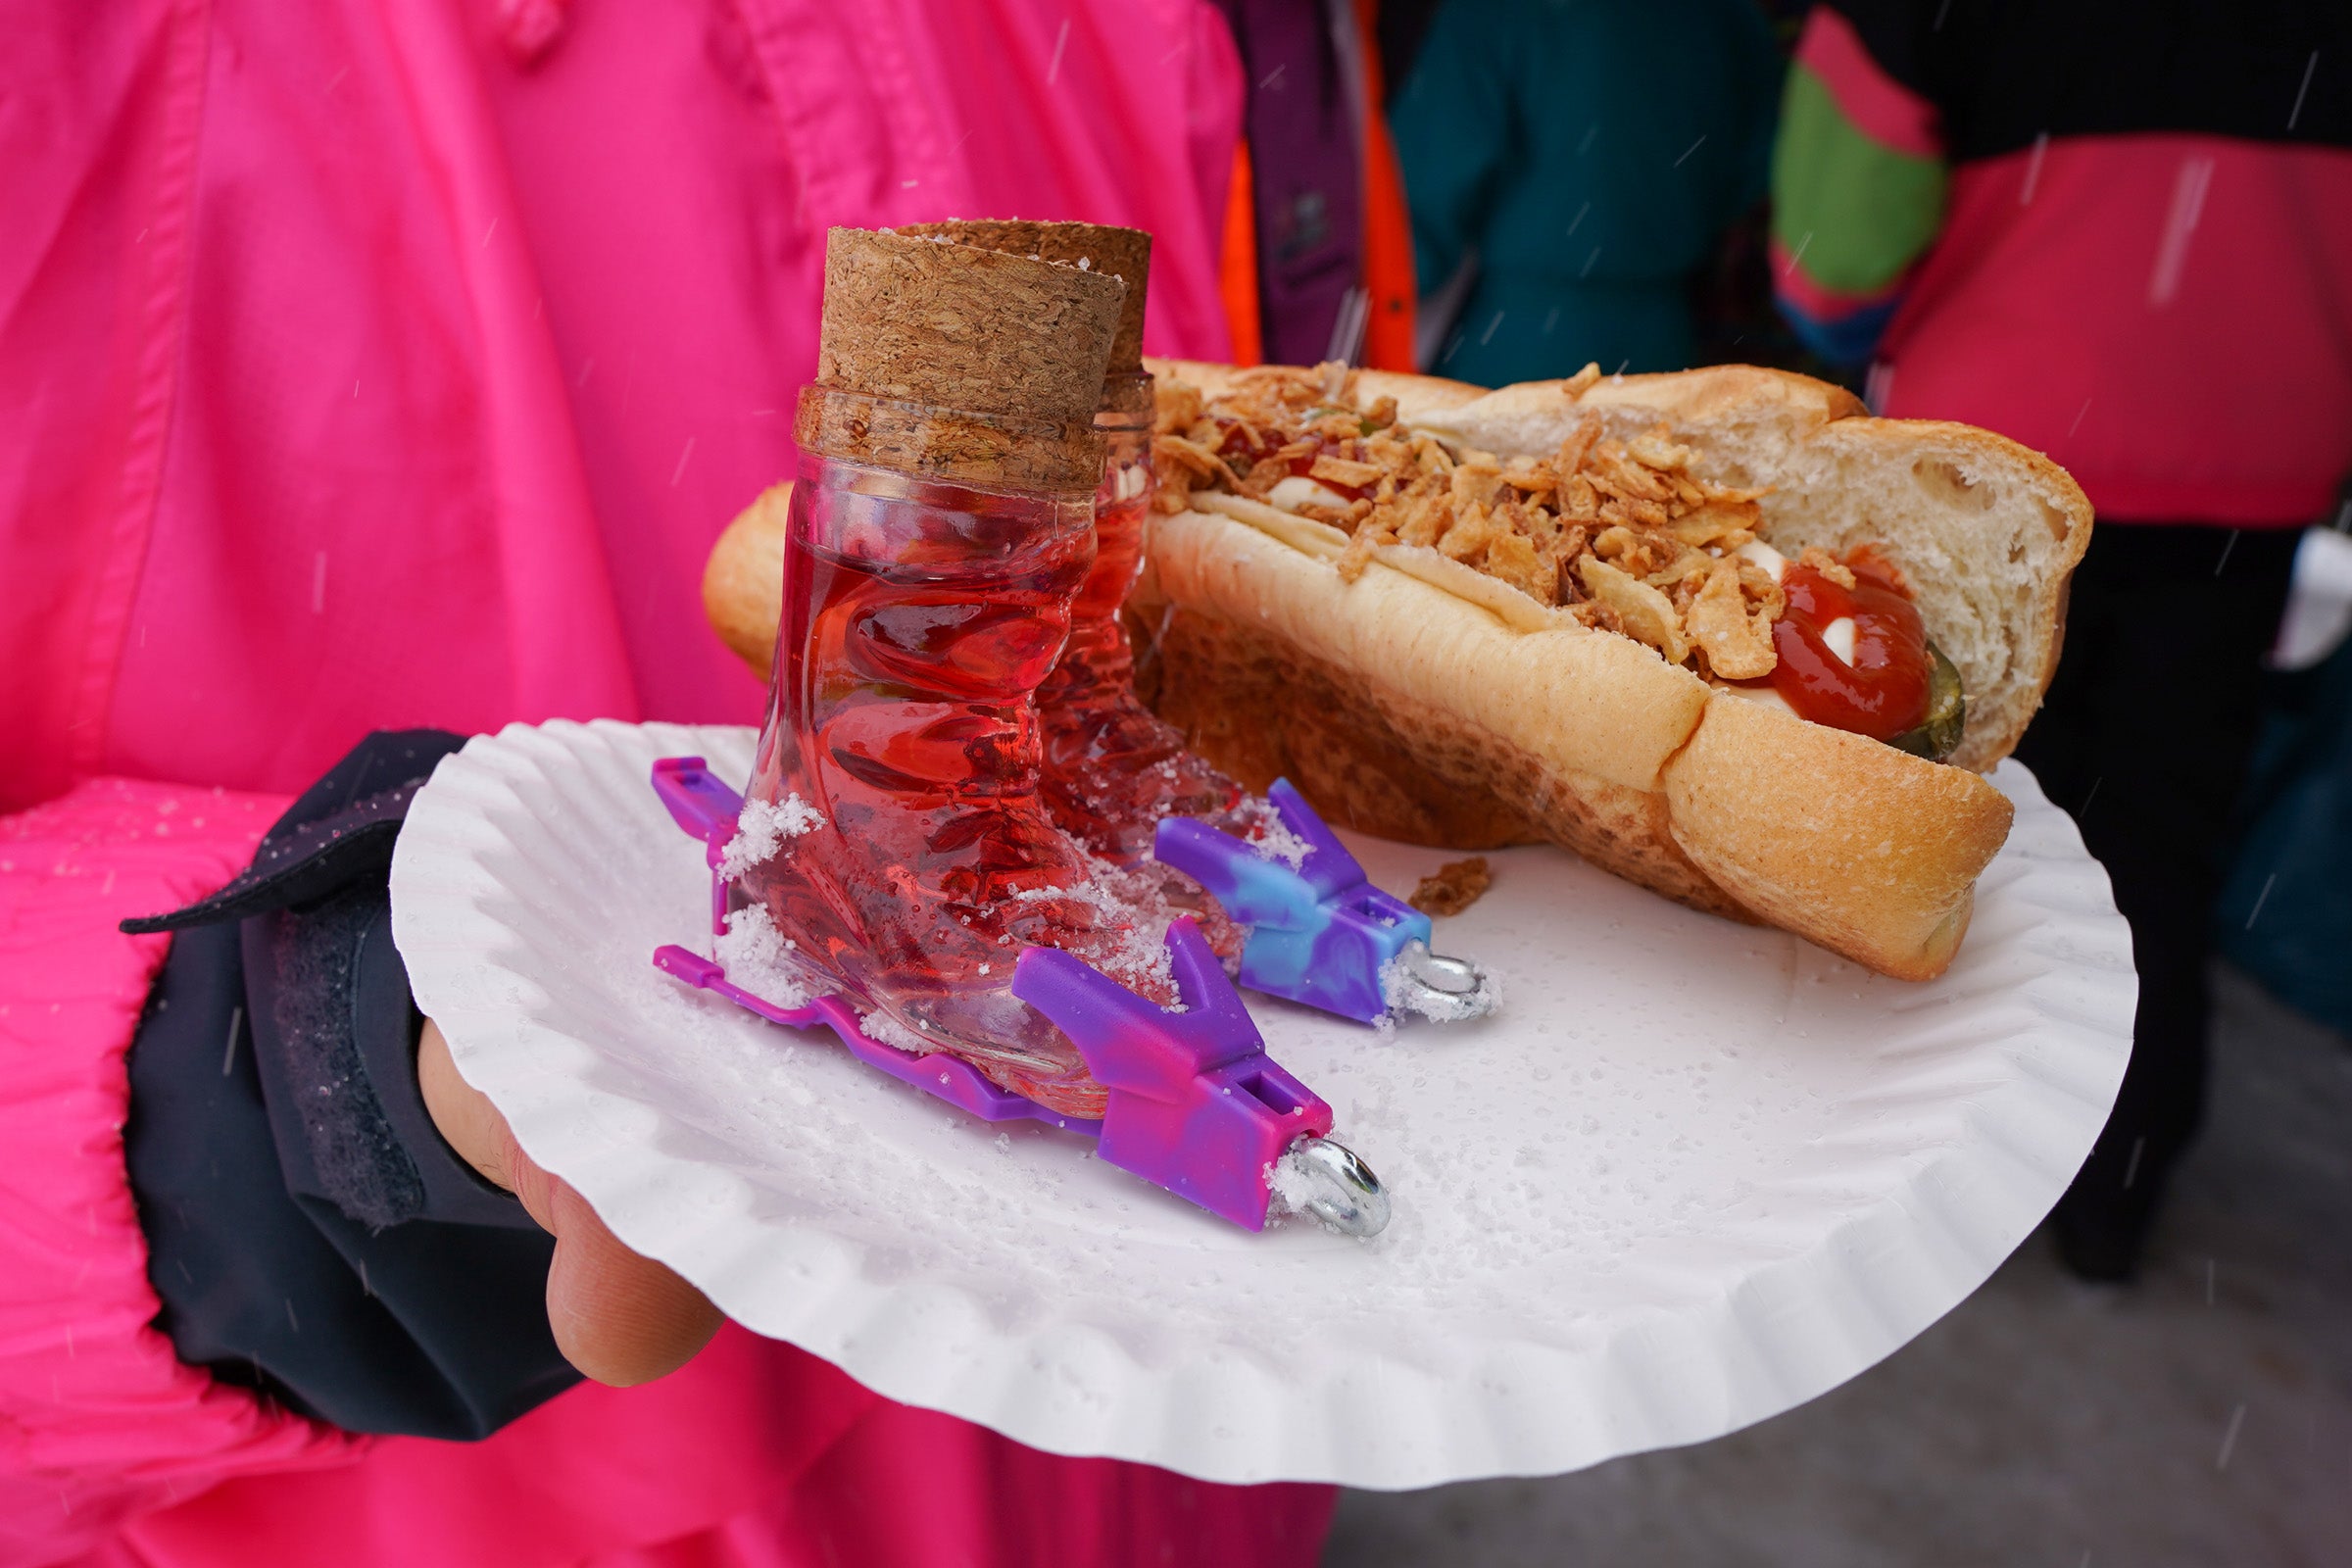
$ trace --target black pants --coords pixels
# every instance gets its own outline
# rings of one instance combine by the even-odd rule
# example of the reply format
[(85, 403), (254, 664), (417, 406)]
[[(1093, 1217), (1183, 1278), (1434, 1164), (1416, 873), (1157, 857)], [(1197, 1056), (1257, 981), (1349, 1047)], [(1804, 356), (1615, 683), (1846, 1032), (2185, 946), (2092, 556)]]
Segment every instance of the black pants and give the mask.
[(2279, 624), (2300, 529), (2234, 530), (2201, 525), (2101, 524), (2073, 582), (2063, 658), (2043, 707), (2017, 751), (2053, 802), (2075, 814), (2090, 853), (2107, 867), (2119, 908), (2131, 924), (2139, 987), (2133, 1053), (2112, 1117), (2062, 1208), (2059, 1220), (2111, 1217), (2137, 1237), (2172, 1162), (2194, 1134), (2201, 1115), (2206, 1069), (2208, 930), (2223, 878), (2224, 834), (2257, 734), (2260, 668)]

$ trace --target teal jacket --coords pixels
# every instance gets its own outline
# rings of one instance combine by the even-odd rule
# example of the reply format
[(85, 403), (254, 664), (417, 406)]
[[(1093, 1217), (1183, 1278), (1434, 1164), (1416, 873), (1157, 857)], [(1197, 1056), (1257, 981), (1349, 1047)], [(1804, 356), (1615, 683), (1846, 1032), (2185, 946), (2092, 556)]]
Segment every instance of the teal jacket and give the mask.
[(1475, 285), (1432, 371), (1486, 385), (1570, 374), (1591, 360), (1607, 371), (1685, 368), (1694, 353), (1690, 292), (1727, 225), (1764, 196), (1784, 63), (1752, 0), (1446, 0), (1389, 114), (1410, 209), (1419, 285), (1426, 295), (1445, 285), (1473, 247), (1479, 260)]

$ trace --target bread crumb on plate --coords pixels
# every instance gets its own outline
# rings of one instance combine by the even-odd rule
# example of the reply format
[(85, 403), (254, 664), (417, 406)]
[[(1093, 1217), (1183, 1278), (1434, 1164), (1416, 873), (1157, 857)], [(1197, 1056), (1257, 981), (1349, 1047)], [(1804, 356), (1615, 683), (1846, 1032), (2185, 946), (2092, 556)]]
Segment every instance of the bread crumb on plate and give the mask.
[(1407, 902), (1424, 913), (1436, 917), (1456, 915), (1469, 907), (1492, 886), (1493, 877), (1488, 862), (1483, 856), (1445, 864), (1436, 872), (1421, 879)]

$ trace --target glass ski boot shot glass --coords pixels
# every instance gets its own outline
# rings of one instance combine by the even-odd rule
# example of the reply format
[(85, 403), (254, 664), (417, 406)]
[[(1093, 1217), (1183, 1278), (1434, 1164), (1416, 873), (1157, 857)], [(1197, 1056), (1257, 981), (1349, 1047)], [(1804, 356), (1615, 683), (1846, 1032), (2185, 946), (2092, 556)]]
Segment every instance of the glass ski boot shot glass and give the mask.
[(1124, 286), (1108, 274), (918, 237), (839, 229), (830, 236), (818, 382), (803, 390), (795, 427), (803, 458), (790, 502), (773, 687), (744, 809), (748, 847), (734, 870), (731, 920), (789, 953), (870, 1012), (869, 1032), (911, 1051), (950, 1051), (1003, 1085), (1071, 1117), (1100, 1116), (1104, 1094), (1066, 1036), (1011, 993), (1014, 963), (1028, 945), (1054, 947), (1162, 1001), (1172, 995), (1163, 949), (1097, 883), (1085, 854), (1052, 821), (1040, 797), (1036, 689), (1062, 651), (1074, 600), (1093, 563), (1093, 499), (1102, 460), (1093, 416)]

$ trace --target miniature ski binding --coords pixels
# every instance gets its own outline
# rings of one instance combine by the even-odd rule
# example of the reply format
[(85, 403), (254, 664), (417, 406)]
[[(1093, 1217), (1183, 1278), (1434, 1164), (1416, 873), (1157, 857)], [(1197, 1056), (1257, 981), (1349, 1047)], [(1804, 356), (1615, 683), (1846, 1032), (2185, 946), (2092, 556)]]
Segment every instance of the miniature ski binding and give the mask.
[(1498, 999), (1493, 981), (1475, 963), (1431, 953), (1431, 918), (1371, 883), (1355, 858), (1287, 780), (1276, 780), (1266, 796), (1283, 823), (1306, 851), (1293, 865), (1268, 845), (1243, 841), (1193, 818), (1167, 817), (1157, 825), (1155, 858), (1202, 884), (1234, 920), (1251, 928), (1239, 964), (1242, 985), (1372, 1024), (1404, 1009), (1442, 1022), (1474, 1018), (1494, 1010)]
[[(871, 1039), (845, 998), (828, 994), (798, 1007), (781, 1006), (728, 980), (721, 963), (673, 944), (658, 949), (652, 961), (665, 972), (787, 1027), (829, 1027), (859, 1060), (984, 1120), (1032, 1119), (1098, 1139), (1101, 1157), (1249, 1230), (1259, 1230), (1283, 1212), (1304, 1212), (1341, 1233), (1369, 1238), (1387, 1225), (1391, 1204), (1377, 1178), (1352, 1152), (1330, 1140), (1331, 1107), (1265, 1054), (1262, 1038), (1194, 922), (1180, 917), (1166, 936), (1183, 1010), (1163, 1009), (1058, 949), (1029, 948), (1016, 962), (1012, 991), (1067, 1034), (1109, 1098), (1101, 1122), (1064, 1116), (993, 1083), (969, 1063), (946, 1052), (916, 1054)], [(679, 827), (703, 842), (712, 876), (712, 934), (725, 932), (726, 886), (717, 869), (742, 808), (741, 797), (695, 757), (657, 760), (653, 785)]]

